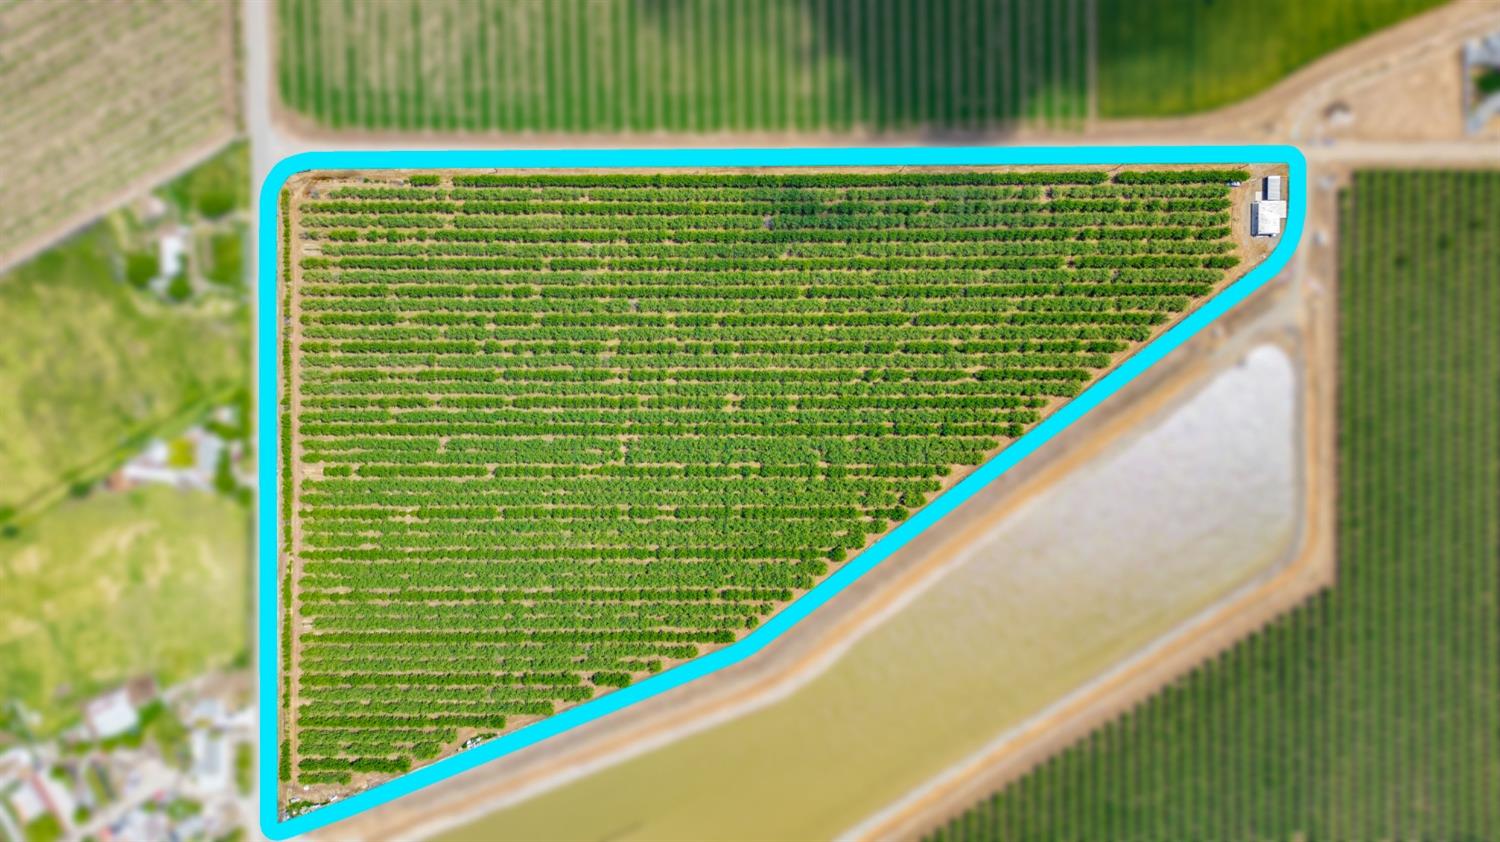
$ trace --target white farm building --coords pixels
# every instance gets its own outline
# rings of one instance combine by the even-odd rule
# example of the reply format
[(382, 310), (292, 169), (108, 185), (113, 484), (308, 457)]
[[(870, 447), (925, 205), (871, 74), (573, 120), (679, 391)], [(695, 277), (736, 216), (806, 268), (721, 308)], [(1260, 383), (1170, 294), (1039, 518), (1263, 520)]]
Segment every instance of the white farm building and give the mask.
[(1283, 190), (1283, 180), (1281, 176), (1268, 176), (1264, 178), (1261, 199), (1251, 202), (1251, 234), (1257, 237), (1271, 237), (1280, 235), (1287, 215), (1287, 205)]

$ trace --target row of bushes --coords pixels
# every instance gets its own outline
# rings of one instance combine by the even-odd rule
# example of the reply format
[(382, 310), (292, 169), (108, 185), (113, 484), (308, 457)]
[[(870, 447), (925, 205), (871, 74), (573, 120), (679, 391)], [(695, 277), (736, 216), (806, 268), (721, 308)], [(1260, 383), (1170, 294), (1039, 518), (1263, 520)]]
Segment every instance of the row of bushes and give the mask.
[(1193, 225), (1116, 225), (1076, 226), (1062, 225), (1055, 216), (1039, 220), (1045, 224), (1003, 227), (904, 227), (880, 226), (836, 230), (768, 228), (762, 224), (732, 229), (722, 227), (670, 228), (664, 226), (640, 227), (640, 220), (631, 220), (632, 227), (581, 227), (575, 219), (568, 225), (555, 224), (498, 228), (382, 228), (372, 223), (361, 227), (334, 227), (319, 231), (319, 238), (330, 243), (393, 243), (409, 248), (428, 243), (645, 243), (767, 243), (771, 244), (903, 242), (946, 243), (981, 241), (1139, 239), (1143, 240), (1222, 239), (1231, 233), (1223, 220)]
[(959, 172), (901, 172), (735, 173), (713, 172), (704, 173), (604, 174), (567, 175), (541, 174), (485, 174), (452, 176), (451, 183), (456, 187), (621, 187), (644, 188), (679, 187), (769, 187), (774, 188), (813, 187), (968, 185), (1099, 184), (1109, 180), (1109, 174), (1103, 170), (1051, 171), (1017, 170), (1007, 171), (972, 170)]
[[(354, 241), (322, 244), (322, 258), (399, 256), (404, 257), (472, 257), (549, 258), (563, 256), (607, 258), (744, 258), (757, 259), (787, 257), (984, 256), (1009, 256), (1039, 254), (1088, 254), (1107, 249), (1144, 253), (1218, 252), (1232, 249), (1234, 244), (1226, 241), (1189, 239), (1192, 229), (1173, 229), (1184, 233), (1182, 237), (1161, 238), (1141, 237), (1145, 242), (1118, 237), (1094, 239), (1030, 238), (986, 238), (947, 242), (894, 240), (857, 243), (810, 241), (786, 243), (741, 240), (674, 242), (476, 242), (450, 241), (415, 243), (394, 243), (382, 241)], [(320, 265), (335, 266), (341, 263), (324, 259)], [(303, 260), (302, 267), (313, 268), (317, 265)]]

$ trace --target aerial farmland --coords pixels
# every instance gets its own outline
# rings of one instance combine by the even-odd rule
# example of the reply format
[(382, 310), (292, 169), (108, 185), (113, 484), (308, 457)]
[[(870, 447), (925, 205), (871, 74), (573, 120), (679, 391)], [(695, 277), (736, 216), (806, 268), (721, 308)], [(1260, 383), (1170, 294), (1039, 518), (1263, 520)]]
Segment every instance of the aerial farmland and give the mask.
[(1500, 307), (1500, 1), (1465, 0), (0, 0), (0, 842), (135, 839), (665, 840), (1491, 839), (1500, 820), (1500, 347), (1492, 330)]
[(283, 601), (281, 780), (295, 810), (373, 783), (734, 642), (1248, 268), (1248, 227), (1232, 212), (1254, 189), (1248, 168), (1014, 169), (631, 172), (316, 172), (295, 178), (283, 194), (282, 541)]
[(278, 73), (275, 80), (285, 120), (315, 130), (399, 132), (676, 133), (713, 134), (909, 130), (925, 127), (972, 131), (1020, 119), (1073, 126), (1088, 114), (1090, 34), (1085, 3), (1026, 0), (1008, 3), (949, 0), (927, 3), (768, 0), (754, 3), (692, 2), (407, 2), (352, 5), (322, 0), (277, 0)]

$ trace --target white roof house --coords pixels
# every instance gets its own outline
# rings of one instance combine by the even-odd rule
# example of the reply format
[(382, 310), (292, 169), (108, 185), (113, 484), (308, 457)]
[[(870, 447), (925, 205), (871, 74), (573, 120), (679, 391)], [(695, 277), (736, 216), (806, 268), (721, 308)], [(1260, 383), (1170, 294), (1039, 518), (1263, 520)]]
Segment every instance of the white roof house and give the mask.
[(1282, 225), (1287, 216), (1287, 203), (1283, 201), (1259, 201), (1252, 203), (1252, 215), (1251, 220), (1253, 236), (1262, 237), (1276, 236), (1282, 233)]
[(60, 782), (48, 776), (33, 776), (33, 783), (41, 793), (46, 804), (66, 826), (76, 810), (77, 803), (67, 787)]
[(23, 826), (46, 813), (51, 813), (65, 824), (76, 808), (76, 803), (65, 787), (56, 780), (34, 774), (26, 775), (8, 799), (10, 808)]
[(132, 810), (122, 819), (110, 826), (115, 838), (123, 840), (146, 839), (165, 839), (170, 837), (169, 822), (164, 810), (147, 811), (138, 808)]
[(138, 719), (135, 707), (130, 701), (126, 688), (121, 688), (101, 696), (89, 702), (85, 709), (85, 720), (97, 739), (104, 739), (124, 733), (137, 726)]
[(44, 793), (40, 791), (39, 784), (29, 779), (23, 779), (18, 787), (11, 795), (9, 799), (10, 807), (22, 826), (49, 811)]
[(227, 740), (223, 735), (214, 733), (205, 728), (198, 728), (191, 733), (190, 743), (193, 761), (192, 770), (196, 785), (204, 790), (215, 791), (228, 791), (232, 784), (231, 753)]
[(1268, 237), (1277, 236), (1282, 233), (1283, 223), (1287, 216), (1287, 204), (1283, 190), (1283, 176), (1271, 175), (1263, 179), (1261, 199), (1251, 202), (1251, 235), (1257, 237)]
[(161, 236), (158, 242), (158, 257), (161, 276), (168, 279), (174, 277), (183, 270), (183, 258), (187, 251), (187, 244), (184, 235), (175, 231)]

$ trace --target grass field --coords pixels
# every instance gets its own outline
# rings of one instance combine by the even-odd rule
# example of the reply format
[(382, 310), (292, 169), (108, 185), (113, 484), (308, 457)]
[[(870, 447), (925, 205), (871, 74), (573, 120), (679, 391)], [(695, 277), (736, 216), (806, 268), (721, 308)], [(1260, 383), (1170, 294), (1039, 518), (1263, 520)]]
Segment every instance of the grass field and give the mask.
[(1184, 2), (1180, 0), (1098, 0), (1099, 40), (1097, 93), (1099, 117), (1112, 118), (1182, 115), (1230, 104), (1275, 84), (1296, 69), (1341, 46), (1443, 2), (1439, 0), (1225, 0), (1214, 2)]
[[(248, 154), (244, 144), (233, 144), (192, 170), (0, 277), (0, 663), (0, 706), (14, 700), (42, 715), (41, 736), (75, 720), (88, 696), (136, 674), (150, 674), (164, 684), (175, 683), (245, 652), (248, 521), (246, 507), (230, 496), (145, 487), (125, 492), (105, 491), (97, 482), (156, 439), (170, 440), (219, 405), (242, 402), (248, 385), (248, 311), (242, 253), (212, 241), (243, 236), (248, 193)], [(186, 248), (180, 271), (168, 279), (160, 243), (175, 236)]]
[(936, 839), (1487, 839), (1500, 821), (1500, 564), (1500, 349), (1493, 321), (1500, 308), (1500, 172), (1361, 172), (1342, 203), (1339, 581), (1330, 590), (932, 835)]
[[(200, 272), (215, 271), (226, 283), (205, 283), (184, 301), (173, 300), (174, 287), (148, 288), (149, 278), (160, 271), (156, 236), (181, 225), (198, 237), (242, 233), (242, 223), (225, 216), (246, 205), (248, 180), (246, 148), (238, 144), (160, 191), (168, 206), (162, 218), (147, 222), (135, 211), (120, 210), (59, 246), (0, 276), (0, 432), (0, 523), (51, 502), (71, 486), (91, 483), (139, 450), (146, 440), (177, 422), (192, 423), (212, 404), (245, 387), (248, 377), (248, 335), (241, 255), (188, 256), (184, 283)], [(204, 209), (222, 218), (204, 218)]]
[(699, 133), (932, 129), (975, 130), (1024, 120), (1069, 125), (1087, 114), (1088, 0), (935, 0), (918, 4), (893, 0), (762, 0), (750, 4), (718, 0), (587, 0), (353, 3), (348, 0), (277, 0), (278, 84), (282, 102), (324, 127), (406, 131), (669, 132)]
[(71, 2), (0, 3), (0, 102), (5, 104), (0, 126), (0, 240), (0, 268), (35, 250), (52, 237), (98, 213), (99, 207), (193, 156), (205, 154), (232, 136), (238, 115), (232, 2), (101, 2), (78, 0)]
[(1244, 170), (1093, 171), (1021, 171), (624, 175), (415, 175), (312, 179), (290, 193), (295, 265), (292, 440), (287, 511), (293, 511), (296, 651), (288, 690), (297, 784), (347, 784), (357, 775), (398, 773), (476, 734), (508, 730), (732, 641), (932, 496), (953, 467), (972, 467), (1226, 280), (1234, 265), (1227, 184)]
[(42, 715), (39, 737), (75, 720), (89, 696), (135, 674), (150, 673), (166, 686), (190, 677), (210, 666), (226, 664), (245, 651), (248, 609), (246, 573), (250, 524), (244, 506), (222, 495), (154, 486), (121, 493), (97, 493), (85, 499), (64, 501), (30, 522), (17, 533), (0, 536), (0, 684), (0, 704), (15, 699)]

